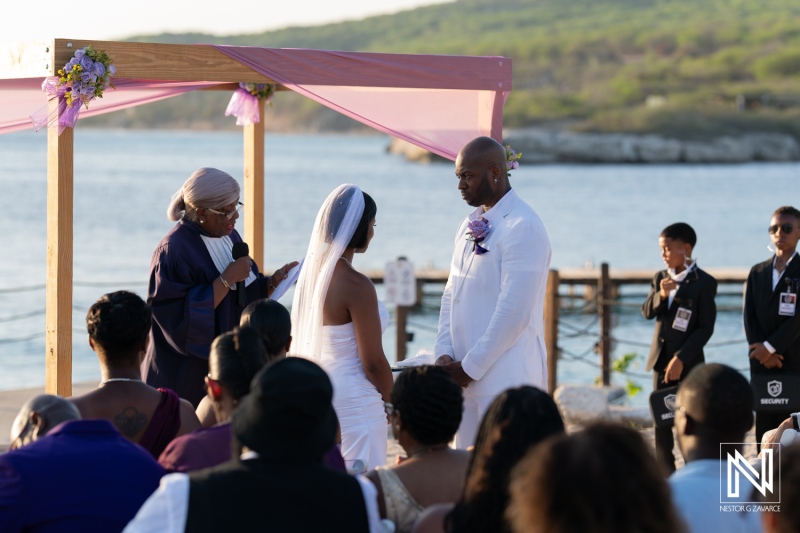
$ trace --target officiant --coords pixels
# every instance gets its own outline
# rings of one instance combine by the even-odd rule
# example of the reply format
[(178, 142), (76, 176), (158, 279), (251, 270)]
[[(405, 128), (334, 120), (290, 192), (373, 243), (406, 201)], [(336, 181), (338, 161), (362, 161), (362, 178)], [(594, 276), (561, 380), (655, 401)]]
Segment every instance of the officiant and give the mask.
[[(147, 383), (155, 387), (167, 387), (196, 406), (205, 394), (204, 378), (208, 373), (209, 346), (216, 337), (238, 325), (242, 311), (248, 303), (268, 297), (296, 263), (286, 264), (270, 276), (264, 276), (248, 255), (233, 260), (233, 246), (243, 240), (235, 228), (242, 207), (239, 183), (228, 174), (215, 168), (201, 168), (194, 172), (173, 196), (167, 211), (169, 219), (177, 222), (158, 245), (152, 257), (147, 301), (152, 306), (153, 322), (147, 352), (142, 371)], [(244, 291), (243, 303), (239, 299), (237, 290)]]

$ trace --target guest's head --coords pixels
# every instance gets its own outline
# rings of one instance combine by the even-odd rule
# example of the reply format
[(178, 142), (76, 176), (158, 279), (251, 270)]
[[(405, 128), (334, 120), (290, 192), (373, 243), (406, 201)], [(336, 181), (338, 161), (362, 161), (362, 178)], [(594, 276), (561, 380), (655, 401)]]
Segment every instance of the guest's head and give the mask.
[[(774, 460), (773, 465), (773, 479), (780, 480), (780, 499), (779, 512), (767, 511), (761, 513), (763, 529), (765, 533), (795, 533), (800, 532), (800, 515), (797, 511), (800, 506), (800, 445), (794, 444), (781, 449), (780, 461)], [(758, 493), (758, 497), (764, 501), (763, 505), (770, 506), (771, 504), (766, 502), (766, 498)]]
[(506, 514), (514, 532), (534, 533), (538, 532), (557, 533), (585, 532), (604, 533), (635, 533), (647, 531), (653, 533), (673, 533), (684, 530), (673, 507), (669, 487), (646, 443), (636, 430), (609, 423), (598, 423), (574, 434), (553, 436), (531, 450), (514, 470), (510, 488), (511, 500)]
[(258, 453), (261, 457), (278, 458), (285, 464), (299, 464), (322, 463), (323, 455), (333, 446), (337, 427), (337, 419), (332, 405), (333, 387), (325, 371), (312, 361), (297, 357), (289, 357), (277, 361), (264, 368), (253, 380), (250, 394), (243, 398), (233, 415), (233, 432), (240, 444)]
[(461, 422), (463, 406), (463, 399), (461, 387), (453, 381), (445, 370), (437, 366), (419, 366), (406, 369), (397, 378), (392, 389), (391, 398), (393, 409), (391, 420), (394, 436), (407, 453), (412, 453), (415, 448), (447, 444), (452, 440)]
[(56, 395), (43, 394), (28, 400), (21, 408), (12, 425), (10, 436), (11, 444), (10, 449), (16, 449), (35, 441), (44, 436), (52, 429), (59, 424), (66, 421), (80, 419), (80, 413), (75, 405), (66, 399)]
[(230, 332), (218, 336), (212, 343), (209, 358), (209, 375), (205, 378), (208, 397), (212, 400), (217, 422), (227, 421), (236, 406), (243, 397), (249, 393), (252, 380), (268, 361), (262, 340), (254, 328), (245, 326), (235, 328)]
[(220, 170), (212, 168), (200, 168), (193, 173), (173, 196), (167, 211), (169, 219), (175, 221), (186, 218), (200, 225), (210, 235), (214, 237), (221, 237), (229, 234), (234, 230), (235, 221), (238, 217), (240, 191), (239, 185), (233, 177)]
[(800, 236), (800, 211), (792, 206), (782, 206), (775, 211), (771, 218), (769, 229), (770, 236), (773, 244), (777, 249), (783, 252), (790, 252), (796, 249)]
[(243, 310), (240, 321), (240, 326), (248, 326), (254, 329), (260, 336), (270, 361), (276, 360), (284, 357), (290, 348), (292, 339), (291, 334), (291, 319), (290, 314), (284, 306), (276, 301), (268, 299), (263, 299), (251, 303)]
[(116, 291), (103, 296), (90, 307), (86, 320), (90, 346), (97, 353), (102, 366), (109, 368), (124, 368), (138, 366), (146, 349), (152, 320), (152, 312), (150, 307), (140, 296), (128, 291)]
[(451, 531), (509, 531), (503, 514), (508, 502), (508, 486), (511, 470), (530, 448), (549, 436), (564, 433), (564, 425), (556, 404), (548, 394), (534, 387), (525, 386), (504, 391), (492, 403), (481, 421), (462, 497), (446, 520), (446, 530)]
[(661, 233), (659, 239), (659, 246), (661, 250), (662, 258), (668, 268), (678, 269), (684, 267), (687, 259), (691, 258), (692, 252), (697, 241), (697, 237), (695, 232), (691, 226), (683, 222), (679, 222), (666, 227)]
[(677, 397), (677, 409), (675, 413), (675, 427), (677, 431), (679, 445), (684, 456), (687, 461), (704, 458), (720, 459), (719, 444), (724, 442), (733, 443), (744, 443), (744, 436), (753, 424), (752, 404), (753, 392), (746, 378), (739, 371), (717, 362), (695, 366), (679, 386)]
[(462, 199), (469, 205), (475, 207), (483, 205), (488, 206), (494, 205), (510, 188), (507, 169), (506, 150), (499, 142), (489, 137), (478, 137), (465, 145), (461, 150), (456, 160), (455, 171), (458, 181), (458, 188), (462, 195)]

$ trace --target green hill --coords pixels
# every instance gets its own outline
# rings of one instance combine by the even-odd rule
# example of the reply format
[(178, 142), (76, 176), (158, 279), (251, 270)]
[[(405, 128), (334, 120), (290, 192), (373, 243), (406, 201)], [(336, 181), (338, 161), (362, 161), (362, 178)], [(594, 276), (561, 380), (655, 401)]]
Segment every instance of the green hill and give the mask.
[[(459, 0), (452, 3), (423, 7), (395, 14), (314, 27), (296, 27), (256, 34), (220, 37), (198, 34), (137, 35), (129, 40), (177, 43), (213, 43), (273, 47), (299, 47), (367, 51), (508, 56), (514, 60), (514, 89), (506, 105), (505, 122), (507, 127), (538, 126), (567, 127), (580, 130), (658, 132), (684, 138), (701, 137), (745, 131), (779, 131), (800, 134), (800, 4), (797, 0)], [(107, 121), (138, 126), (181, 125), (179, 117), (194, 117), (194, 126), (232, 125), (230, 118), (221, 119), (228, 95), (203, 93), (149, 106)], [(353, 123), (296, 95), (279, 94), (267, 123), (278, 129), (348, 129)], [(200, 116), (185, 109), (202, 103), (205, 116)]]

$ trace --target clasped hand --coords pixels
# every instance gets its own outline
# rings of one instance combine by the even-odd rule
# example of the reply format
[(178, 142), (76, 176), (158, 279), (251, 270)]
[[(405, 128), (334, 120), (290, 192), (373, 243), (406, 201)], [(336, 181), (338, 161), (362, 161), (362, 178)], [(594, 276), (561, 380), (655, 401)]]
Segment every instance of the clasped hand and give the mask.
[(775, 353), (770, 353), (763, 343), (754, 343), (748, 346), (751, 351), (749, 357), (757, 360), (768, 369), (777, 368), (782, 368), (782, 362), (784, 358), (782, 355)]
[(435, 365), (443, 368), (457, 384), (464, 388), (471, 382), (474, 381), (463, 369), (460, 361), (457, 362), (453, 360), (451, 356), (447, 355), (443, 355), (435, 360)]
[(671, 291), (678, 288), (679, 285), (676, 281), (669, 277), (661, 279), (660, 286), (660, 294), (662, 299), (666, 299)]

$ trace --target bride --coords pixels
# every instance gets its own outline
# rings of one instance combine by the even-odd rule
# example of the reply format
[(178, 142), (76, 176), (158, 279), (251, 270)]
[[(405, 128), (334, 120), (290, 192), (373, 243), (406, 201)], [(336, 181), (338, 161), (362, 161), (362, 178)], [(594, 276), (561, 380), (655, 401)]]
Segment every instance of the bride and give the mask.
[(294, 297), (292, 309), (293, 338), (292, 355), (310, 358), (319, 363), (328, 373), (334, 388), (333, 404), (339, 420), (342, 435), (341, 452), (349, 467), (359, 458), (367, 463), (370, 469), (385, 465), (387, 456), (387, 417), (384, 406), (389, 400), (393, 382), (390, 366), (383, 352), (381, 336), (388, 322), (388, 310), (378, 301), (375, 288), (369, 278), (355, 270), (352, 265), (354, 254), (366, 251), (373, 236), (377, 209), (374, 200), (355, 185), (345, 184), (336, 188), (328, 197), (318, 213)]

